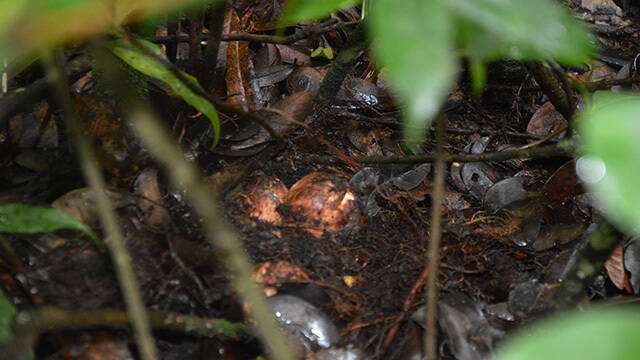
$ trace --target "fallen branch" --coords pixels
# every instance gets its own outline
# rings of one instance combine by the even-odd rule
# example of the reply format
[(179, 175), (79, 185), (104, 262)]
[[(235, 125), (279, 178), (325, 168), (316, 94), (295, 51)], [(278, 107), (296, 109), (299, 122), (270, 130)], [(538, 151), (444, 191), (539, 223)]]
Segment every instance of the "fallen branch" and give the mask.
[[(130, 327), (131, 320), (125, 311), (104, 309), (98, 310), (82, 310), (70, 311), (52, 307), (43, 307), (20, 312), (16, 318), (14, 329), (15, 335), (12, 341), (0, 345), (0, 358), (10, 358), (34, 346), (39, 334), (51, 331), (52, 329), (63, 330), (98, 328), (106, 328), (125, 329)], [(161, 330), (170, 331), (197, 336), (216, 338), (223, 340), (242, 341), (246, 342), (252, 340), (254, 336), (252, 328), (247, 324), (231, 322), (223, 319), (198, 317), (179, 314), (154, 311), (147, 311), (150, 324), (154, 330)]]
[[(264, 43), (270, 43), (286, 45), (294, 43), (300, 40), (319, 35), (351, 26), (357, 25), (360, 21), (341, 22), (337, 23), (333, 20), (316, 26), (299, 29), (293, 34), (287, 36), (283, 36), (256, 34), (243, 33), (233, 34), (223, 34), (219, 41), (244, 41)], [(187, 34), (173, 35), (152, 38), (151, 42), (162, 44), (170, 43), (175, 41), (182, 42), (190, 42), (190, 37)], [(200, 40), (207, 39), (203, 35)]]
[[(459, 162), (461, 163), (470, 162), (503, 161), (520, 158), (545, 158), (557, 156), (570, 156), (575, 146), (575, 141), (571, 139), (567, 139), (554, 144), (536, 148), (520, 149), (502, 151), (477, 154), (443, 154), (442, 159), (445, 163)], [(393, 156), (381, 157), (375, 156), (353, 159), (358, 162), (367, 164), (372, 163), (382, 164), (403, 163), (434, 163), (437, 157), (433, 155), (415, 155), (413, 156)]]
[[(461, 163), (495, 161), (504, 161), (512, 159), (527, 158), (546, 158), (560, 156), (571, 156), (575, 153), (576, 142), (572, 139), (562, 140), (555, 144), (533, 148), (510, 150), (477, 154), (443, 154), (442, 159), (446, 163), (456, 162)], [(375, 156), (354, 158), (349, 159), (362, 164), (412, 164), (431, 163), (435, 162), (435, 155), (415, 155), (413, 156)], [(339, 164), (338, 160), (332, 157), (309, 154), (304, 160), (312, 163), (333, 164)]]

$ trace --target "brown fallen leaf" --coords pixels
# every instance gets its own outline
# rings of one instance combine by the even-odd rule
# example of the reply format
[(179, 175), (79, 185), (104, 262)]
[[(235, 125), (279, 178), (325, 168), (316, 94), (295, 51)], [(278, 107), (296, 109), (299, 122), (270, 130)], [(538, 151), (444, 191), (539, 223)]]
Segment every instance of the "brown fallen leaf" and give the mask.
[(624, 265), (624, 255), (623, 257), (624, 250), (622, 245), (618, 245), (614, 250), (610, 256), (606, 261), (604, 266), (609, 277), (612, 282), (618, 289), (627, 291), (629, 294), (633, 293), (630, 284)]
[[(242, 41), (235, 41), (228, 44), (226, 55), (226, 74), (225, 78), (227, 89), (228, 102), (232, 105), (240, 107), (246, 111), (252, 107), (251, 96), (251, 89), (249, 85), (249, 43)], [(241, 32), (241, 27), (240, 20), (236, 12), (233, 8), (229, 8), (225, 22), (229, 21), (230, 27), (230, 33), (237, 33)]]

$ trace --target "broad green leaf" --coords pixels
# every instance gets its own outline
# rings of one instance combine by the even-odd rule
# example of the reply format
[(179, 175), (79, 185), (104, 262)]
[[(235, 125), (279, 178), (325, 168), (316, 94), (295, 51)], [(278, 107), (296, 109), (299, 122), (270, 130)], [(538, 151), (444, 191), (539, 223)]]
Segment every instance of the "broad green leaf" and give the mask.
[(437, 1), (407, 0), (403, 1), (385, 0), (378, 0), (373, 3), (368, 19), (370, 33), (373, 37), (373, 50), (379, 65), (384, 67), (385, 72), (403, 104), (405, 114), (404, 129), (404, 138), (414, 145), (423, 138), (425, 130), (439, 110), (451, 87), (454, 73), (458, 66), (453, 50), (454, 45), (452, 15)]
[(322, 18), (337, 10), (352, 6), (361, 2), (363, 0), (291, 0), (288, 1), (280, 19), (280, 26), (286, 26), (292, 23), (313, 20)]
[(625, 309), (606, 309), (592, 310), (585, 313), (574, 313), (557, 317), (526, 329), (510, 338), (497, 355), (496, 360), (524, 360), (557, 359), (568, 360), (601, 359), (632, 360), (637, 359), (640, 352), (640, 311), (635, 307)]
[(71, 217), (60, 210), (47, 207), (30, 206), (19, 204), (0, 205), (0, 232), (23, 233), (28, 233), (47, 232), (62, 229), (69, 229), (82, 231), (97, 243), (99, 241), (97, 237), (87, 226)]
[[(640, 232), (640, 168), (637, 163), (640, 158), (640, 97), (622, 94), (603, 93), (599, 92), (594, 95), (592, 109), (583, 114), (580, 124), (580, 133), (583, 141), (585, 158), (577, 161), (586, 160), (591, 164), (581, 176), (586, 186), (595, 193), (598, 203), (604, 207), (606, 215), (617, 225), (626, 232), (634, 234)], [(579, 169), (578, 174), (583, 170)]]
[(6, 297), (4, 293), (0, 289), (0, 343), (6, 342), (11, 339), (12, 335), (11, 328), (11, 324), (16, 313), (15, 307), (13, 305)]
[(468, 48), (471, 56), (481, 56), (488, 59), (504, 56), (526, 60), (552, 58), (567, 64), (577, 64), (589, 60), (594, 51), (590, 41), (588, 31), (577, 23), (568, 11), (552, 0), (512, 0), (508, 1), (484, 0), (438, 0), (459, 18), (460, 23), (468, 22), (476, 25), (480, 31), (459, 31), (459, 42), (463, 47)]
[[(123, 39), (119, 39), (109, 42), (109, 48), (113, 53), (135, 69), (148, 76), (164, 82), (177, 94), (190, 105), (207, 116), (212, 124), (214, 131), (214, 142), (211, 149), (216, 147), (218, 143), (220, 135), (220, 128), (219, 119), (215, 108), (211, 102), (195, 93), (174, 74), (172, 70), (168, 69), (153, 56), (165, 58), (162, 51), (156, 44), (143, 40), (136, 40), (136, 43), (139, 47)], [(202, 90), (200, 85), (194, 77), (184, 72), (180, 72), (184, 77), (191, 81), (193, 85)]]

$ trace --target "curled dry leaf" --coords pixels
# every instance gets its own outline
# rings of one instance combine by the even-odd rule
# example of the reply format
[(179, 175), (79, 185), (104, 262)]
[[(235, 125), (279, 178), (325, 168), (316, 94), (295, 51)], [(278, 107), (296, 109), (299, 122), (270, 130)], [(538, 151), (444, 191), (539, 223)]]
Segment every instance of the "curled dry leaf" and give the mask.
[(280, 53), (282, 62), (285, 64), (295, 64), (299, 66), (307, 66), (311, 65), (311, 58), (308, 52), (304, 52), (292, 46), (287, 45), (283, 45), (277, 44), (276, 46)]
[[(526, 129), (527, 133), (541, 136), (545, 136), (553, 131), (558, 130), (568, 124), (565, 119), (555, 108), (550, 102), (546, 102), (543, 106), (538, 109), (531, 118)], [(555, 139), (563, 137), (562, 134), (556, 136)]]
[[(227, 44), (226, 61), (226, 79), (228, 102), (232, 105), (240, 107), (247, 111), (252, 105), (251, 96), (251, 88), (248, 83), (249, 79), (249, 51), (248, 42), (240, 41), (234, 41)], [(227, 15), (227, 20), (230, 24), (230, 33), (239, 33), (241, 29), (240, 19), (234, 9), (230, 9)]]
[[(54, 201), (51, 206), (64, 212), (68, 215), (90, 227), (95, 227), (98, 223), (98, 213), (93, 195), (93, 193), (90, 188), (80, 188), (71, 191), (62, 196)], [(135, 203), (131, 197), (119, 192), (108, 190), (104, 190), (114, 208), (121, 208)]]
[(320, 88), (320, 85), (327, 71), (322, 71), (312, 67), (306, 66), (301, 66), (296, 68), (287, 79), (286, 85), (289, 92), (310, 91), (314, 97)]
[(147, 168), (139, 175), (134, 184), (135, 192), (137, 196), (136, 201), (139, 208), (143, 213), (146, 224), (153, 228), (159, 228), (168, 223), (170, 217), (168, 211), (163, 205), (163, 196), (159, 186), (157, 169), (151, 168)]
[(633, 293), (625, 268), (624, 263), (624, 255), (623, 257), (624, 250), (622, 245), (618, 245), (614, 250), (610, 256), (605, 263), (605, 267), (607, 274), (612, 282), (617, 288), (621, 290), (623, 289), (629, 293)]
[(326, 230), (335, 232), (356, 225), (362, 221), (362, 217), (357, 205), (356, 198), (349, 185), (349, 179), (342, 175), (317, 172), (307, 175), (294, 184), (289, 191), (285, 203), (289, 206), (291, 213), (288, 220), (289, 224), (303, 228), (316, 237), (321, 237)]

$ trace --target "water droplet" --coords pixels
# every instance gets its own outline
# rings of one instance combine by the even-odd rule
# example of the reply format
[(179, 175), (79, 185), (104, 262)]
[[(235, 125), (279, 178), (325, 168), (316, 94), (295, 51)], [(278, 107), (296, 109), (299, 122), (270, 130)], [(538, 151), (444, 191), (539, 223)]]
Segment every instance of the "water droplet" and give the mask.
[(604, 177), (606, 173), (606, 166), (604, 162), (600, 159), (595, 157), (587, 156), (581, 156), (576, 162), (576, 173), (583, 182), (592, 184), (601, 181)]

